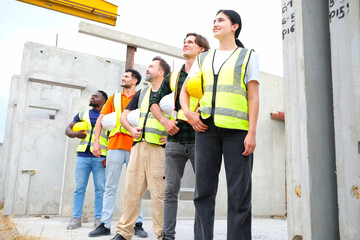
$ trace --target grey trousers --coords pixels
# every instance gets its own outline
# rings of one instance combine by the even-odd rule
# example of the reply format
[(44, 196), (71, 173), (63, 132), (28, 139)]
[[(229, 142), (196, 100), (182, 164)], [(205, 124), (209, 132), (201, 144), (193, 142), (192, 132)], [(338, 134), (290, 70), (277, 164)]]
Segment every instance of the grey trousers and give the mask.
[(187, 161), (190, 160), (190, 161), (194, 170), (195, 150), (195, 144), (184, 144), (173, 142), (167, 142), (165, 149), (165, 177), (166, 183), (164, 203), (164, 213), (163, 236), (169, 239), (175, 239), (175, 235), (176, 221), (178, 205), (178, 196), (180, 188), (182, 176), (183, 176), (185, 166)]
[(216, 127), (211, 119), (203, 122), (209, 126), (205, 133), (196, 133), (196, 156), (195, 175), (196, 185), (194, 202), (196, 211), (194, 231), (194, 240), (212, 240), (214, 235), (213, 233), (214, 223), (215, 201), (218, 185), (219, 174), (223, 155), (226, 175), (228, 196), (227, 229), (227, 240), (251, 240), (251, 177), (253, 161), (253, 155), (243, 156), (244, 146), (244, 140), (248, 131), (235, 130), (220, 128)]

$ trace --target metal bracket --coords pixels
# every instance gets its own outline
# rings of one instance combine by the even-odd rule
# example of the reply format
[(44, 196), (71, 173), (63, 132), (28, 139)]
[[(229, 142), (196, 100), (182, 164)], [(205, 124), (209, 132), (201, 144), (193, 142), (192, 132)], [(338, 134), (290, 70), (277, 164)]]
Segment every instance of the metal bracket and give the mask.
[(33, 175), (37, 173), (36, 172), (35, 170), (22, 170), (22, 173), (25, 174)]

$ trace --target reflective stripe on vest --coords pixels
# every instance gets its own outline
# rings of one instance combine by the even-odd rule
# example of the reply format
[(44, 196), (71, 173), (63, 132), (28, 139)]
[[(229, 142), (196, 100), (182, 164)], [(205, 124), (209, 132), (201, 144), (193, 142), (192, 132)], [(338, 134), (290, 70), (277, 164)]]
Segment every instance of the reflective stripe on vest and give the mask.
[[(181, 70), (179, 71), (173, 71), (170, 76), (170, 87), (172, 92), (175, 92), (174, 105), (175, 107), (176, 101), (178, 88), (180, 88), (181, 90), (182, 85), (180, 86), (178, 86), (179, 77), (180, 77)], [(194, 97), (190, 96), (190, 108), (189, 106), (190, 111), (195, 112), (199, 105), (199, 102), (200, 100)], [(189, 122), (185, 115), (183, 110), (181, 108), (177, 113), (176, 119), (178, 119)]]
[[(165, 137), (168, 135), (164, 127), (152, 114), (149, 109), (150, 97), (150, 95), (152, 87), (147, 87), (143, 89), (142, 89), (140, 93), (138, 104), (138, 108), (140, 108), (139, 127), (142, 127), (141, 135), (138, 139), (134, 139), (135, 143), (141, 141), (143, 137), (143, 133), (145, 132), (145, 141), (149, 143), (158, 144), (156, 145), (161, 145), (160, 140), (161, 137)], [(170, 116), (165, 115), (165, 117), (170, 118)]]
[(202, 70), (204, 79), (204, 94), (201, 100), (199, 109), (203, 119), (209, 118), (213, 114), (215, 125), (223, 128), (249, 130), (248, 113), (247, 90), (244, 81), (244, 77), (246, 72), (247, 66), (252, 50), (238, 47), (222, 65), (217, 76), (214, 75), (213, 68), (213, 62), (216, 52), (213, 50), (200, 54), (198, 58), (200, 69)]
[[(77, 150), (77, 152), (85, 152), (90, 140), (90, 151), (93, 152), (93, 146), (95, 135), (95, 128), (96, 127), (92, 128), (90, 119), (89, 114), (89, 110), (85, 111), (87, 112), (83, 112), (79, 113), (79, 119), (82, 121), (86, 122), (88, 126), (88, 128), (86, 131), (86, 135), (85, 139), (82, 139), (79, 144)], [(108, 137), (104, 128), (101, 132), (100, 136), (99, 141), (101, 148), (101, 155), (105, 156), (107, 155)]]
[(111, 137), (118, 133), (122, 133), (127, 135), (132, 136), (130, 132), (129, 132), (121, 125), (120, 121), (120, 117), (123, 110), (122, 107), (122, 93), (115, 93), (113, 96), (113, 106), (116, 113), (116, 125), (112, 131), (110, 133), (109, 137)]

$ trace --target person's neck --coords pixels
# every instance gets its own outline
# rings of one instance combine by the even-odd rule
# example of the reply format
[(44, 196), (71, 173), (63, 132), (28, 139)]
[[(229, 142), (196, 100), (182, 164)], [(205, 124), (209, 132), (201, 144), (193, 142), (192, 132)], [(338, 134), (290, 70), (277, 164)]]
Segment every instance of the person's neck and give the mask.
[(123, 91), (126, 96), (129, 97), (133, 95), (134, 95), (135, 91), (135, 86), (131, 86), (130, 88), (124, 88)]
[(101, 111), (101, 110), (103, 106), (103, 105), (99, 106), (94, 107), (93, 105), (92, 110), (95, 111)]
[(151, 81), (152, 89), (153, 92), (157, 92), (161, 85), (163, 78), (156, 78), (158, 79), (154, 79)]
[(193, 57), (186, 59), (185, 64), (185, 69), (186, 73), (189, 73), (193, 63), (195, 61), (196, 57), (195, 55), (194, 57)]
[(235, 42), (234, 39), (222, 39), (220, 42), (220, 44), (218, 50), (225, 51), (229, 51), (234, 50), (238, 47)]

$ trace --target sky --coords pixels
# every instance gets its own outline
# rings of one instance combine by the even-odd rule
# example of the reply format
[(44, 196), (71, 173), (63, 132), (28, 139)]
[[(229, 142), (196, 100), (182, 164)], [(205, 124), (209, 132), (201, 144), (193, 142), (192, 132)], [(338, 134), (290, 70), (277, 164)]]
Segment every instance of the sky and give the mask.
[[(108, 0), (118, 6), (118, 16), (115, 27), (38, 7), (14, 0), (0, 0), (0, 7), (2, 11), (0, 18), (0, 80), (1, 84), (0, 91), (0, 142), (2, 142), (5, 129), (10, 85), (12, 75), (20, 75), (24, 42), (32, 42), (56, 47), (56, 41), (58, 48), (66, 49), (102, 57), (125, 61), (126, 53), (126, 45), (83, 34), (78, 32), (78, 26), (81, 21), (144, 38), (176, 47), (182, 48), (183, 40), (187, 32), (195, 32), (204, 36), (208, 39), (211, 48), (217, 48), (219, 42), (212, 36), (212, 24), (218, 9), (231, 9), (237, 11), (242, 19), (242, 28), (239, 38), (246, 47), (254, 49), (259, 56), (260, 71), (276, 75), (283, 76), (282, 49), (281, 0), (223, 0), (219, 1), (173, 0)], [(148, 65), (153, 57), (160, 54), (138, 49), (135, 55), (135, 64)], [(182, 64), (181, 60), (162, 55), (161, 56), (176, 67)]]

